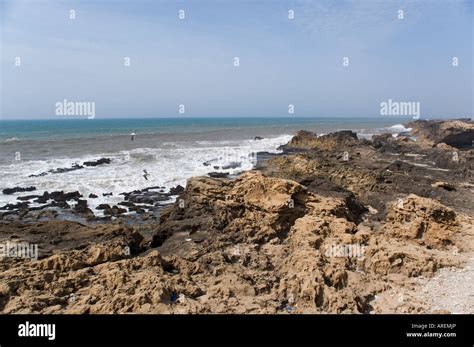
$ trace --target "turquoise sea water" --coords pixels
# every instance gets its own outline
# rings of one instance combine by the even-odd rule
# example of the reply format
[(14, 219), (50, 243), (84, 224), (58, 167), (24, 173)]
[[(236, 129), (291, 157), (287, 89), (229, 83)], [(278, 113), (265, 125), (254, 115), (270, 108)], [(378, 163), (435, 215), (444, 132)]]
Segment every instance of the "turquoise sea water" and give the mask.
[[(35, 186), (37, 194), (59, 190), (68, 191), (78, 191), (85, 196), (93, 193), (99, 197), (88, 202), (95, 212), (95, 205), (102, 203), (117, 204), (123, 197), (120, 193), (152, 186), (163, 186), (167, 188), (185, 184), (188, 178), (215, 171), (233, 174), (254, 168), (254, 154), (260, 152), (278, 152), (277, 147), (288, 142), (296, 131), (303, 129), (321, 134), (339, 130), (355, 130), (362, 138), (385, 132), (397, 133), (407, 131), (401, 124), (411, 119), (381, 118), (214, 118), (132, 119), (34, 120), (0, 120), (0, 189), (18, 186)], [(74, 165), (105, 157), (111, 159), (111, 164), (55, 174), (49, 172), (60, 168), (68, 168)], [(0, 205), (17, 202), (17, 195), (0, 195)], [(144, 169), (150, 174), (147, 180), (143, 177)], [(133, 140), (129, 134), (133, 132), (137, 133)], [(235, 169), (225, 169), (230, 163)]]
[(218, 130), (239, 131), (245, 131), (251, 129), (267, 129), (261, 133), (278, 135), (287, 131), (291, 132), (300, 129), (304, 129), (325, 132), (340, 129), (348, 129), (355, 130), (380, 128), (404, 122), (410, 121), (410, 118), (332, 118), (328, 117), (312, 118), (260, 118), (255, 118), (140, 118), (118, 119), (72, 119), (50, 120), (0, 120), (0, 141), (35, 140), (45, 140), (75, 138), (88, 138), (119, 135), (127, 135), (134, 131), (139, 135), (150, 134), (204, 133)]

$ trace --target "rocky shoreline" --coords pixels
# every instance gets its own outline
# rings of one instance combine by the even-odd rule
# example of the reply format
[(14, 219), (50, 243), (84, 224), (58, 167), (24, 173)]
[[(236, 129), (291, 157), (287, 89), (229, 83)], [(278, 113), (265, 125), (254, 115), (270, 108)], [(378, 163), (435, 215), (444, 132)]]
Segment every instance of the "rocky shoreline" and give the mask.
[[(98, 217), (89, 209), (87, 199), (78, 192), (46, 192), (41, 195), (34, 194), (35, 187), (5, 187), (8, 195), (27, 190), (31, 195), (19, 197), (17, 203), (0, 207), (0, 243), (23, 242), (38, 244), (39, 260), (5, 257), (0, 264), (0, 312), (5, 313), (410, 313), (456, 312), (448, 306), (431, 303), (427, 295), (420, 295), (424, 287), (433, 288), (431, 280), (441, 268), (462, 267), (474, 256), (473, 200), (474, 123), (467, 119), (447, 121), (417, 121), (407, 124), (416, 140), (409, 136), (378, 135), (371, 140), (359, 139), (353, 131), (342, 131), (322, 136), (306, 131), (299, 131), (289, 143), (281, 147), (282, 154), (259, 153), (256, 169), (232, 178), (216, 173), (189, 179), (185, 188), (178, 186), (166, 192), (162, 187), (150, 187), (137, 191), (123, 193), (124, 201), (115, 205), (98, 205), (104, 216)], [(97, 161), (66, 169), (80, 170), (84, 166), (107, 165), (107, 157)], [(173, 204), (164, 203), (174, 197)]]

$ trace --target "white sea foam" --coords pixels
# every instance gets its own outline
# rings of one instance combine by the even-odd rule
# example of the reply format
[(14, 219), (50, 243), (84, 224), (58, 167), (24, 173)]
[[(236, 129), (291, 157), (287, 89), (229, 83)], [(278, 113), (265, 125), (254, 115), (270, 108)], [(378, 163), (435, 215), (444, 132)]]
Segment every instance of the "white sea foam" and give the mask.
[(405, 127), (403, 124), (397, 124), (392, 126), (372, 129), (374, 128), (366, 129), (361, 129), (357, 131), (358, 138), (363, 139), (361, 138), (370, 140), (373, 136), (382, 134), (387, 133), (391, 133), (393, 137), (397, 137), (400, 134), (409, 132), (413, 129)]
[(16, 137), (12, 137), (12, 138), (5, 139), (4, 142), (6, 143), (10, 142), (19, 141), (20, 139)]
[(411, 128), (407, 128), (403, 125), (401, 124), (397, 124), (389, 127), (384, 128), (388, 131), (395, 134), (399, 134), (405, 132), (409, 132), (413, 129)]
[[(78, 191), (88, 200), (89, 206), (94, 212), (99, 212), (94, 208), (102, 203), (115, 204), (123, 200), (122, 192), (127, 192), (152, 186), (165, 186), (165, 191), (179, 184), (185, 186), (187, 179), (193, 176), (204, 175), (211, 171), (226, 172), (233, 174), (253, 168), (254, 162), (251, 154), (261, 151), (277, 152), (276, 149), (279, 145), (287, 143), (291, 138), (291, 134), (276, 137), (259, 140), (228, 141), (199, 143), (173, 143), (177, 148), (141, 148), (113, 153), (103, 153), (98, 155), (73, 158), (40, 160), (18, 161), (8, 165), (0, 165), (0, 174), (2, 178), (1, 189), (18, 186), (22, 187), (35, 186), (38, 190), (31, 192), (26, 192), (9, 195), (0, 194), (0, 206), (9, 203), (18, 203), (17, 197), (27, 195), (41, 195), (45, 191), (53, 192), (61, 189), (65, 192)], [(103, 157), (112, 158), (112, 163), (56, 174), (49, 174), (39, 177), (27, 177), (33, 174), (38, 174), (53, 169), (70, 167), (74, 164), (97, 159)], [(240, 163), (239, 167), (225, 170), (221, 167), (236, 162)], [(94, 199), (88, 199), (89, 194), (95, 194), (100, 197)], [(143, 177), (143, 169), (149, 173), (148, 180)], [(113, 196), (101, 196), (111, 192)], [(209, 162), (210, 166), (204, 166), (204, 162)], [(219, 165), (219, 170), (213, 167)]]

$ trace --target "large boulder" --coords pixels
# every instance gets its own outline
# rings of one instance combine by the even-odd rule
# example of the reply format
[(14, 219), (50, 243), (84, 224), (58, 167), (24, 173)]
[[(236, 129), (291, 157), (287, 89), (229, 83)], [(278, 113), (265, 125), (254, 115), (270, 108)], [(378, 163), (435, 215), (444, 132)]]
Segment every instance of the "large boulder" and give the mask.
[(346, 146), (350, 146), (358, 143), (357, 133), (348, 130), (340, 131), (320, 136), (315, 133), (308, 131), (301, 130), (293, 137), (287, 145), (281, 146), (282, 149), (292, 148), (309, 149), (332, 150), (337, 148), (341, 148)]
[(2, 193), (8, 195), (13, 194), (19, 192), (27, 192), (36, 190), (36, 187), (31, 186), (29, 187), (19, 187), (9, 188), (3, 189)]
[(456, 218), (456, 213), (451, 209), (434, 200), (418, 196), (414, 194), (410, 194), (405, 198), (401, 198), (391, 203), (388, 208), (386, 229), (396, 237), (404, 238), (436, 248), (444, 248), (454, 243), (454, 237), (459, 231), (459, 224)]
[(412, 128), (411, 132), (419, 141), (423, 141), (433, 145), (436, 145), (440, 143), (444, 143), (452, 147), (463, 149), (468, 148), (472, 148), (474, 139), (474, 122), (469, 119), (459, 119), (455, 120), (450, 120), (446, 121), (440, 120), (419, 120), (406, 125)]

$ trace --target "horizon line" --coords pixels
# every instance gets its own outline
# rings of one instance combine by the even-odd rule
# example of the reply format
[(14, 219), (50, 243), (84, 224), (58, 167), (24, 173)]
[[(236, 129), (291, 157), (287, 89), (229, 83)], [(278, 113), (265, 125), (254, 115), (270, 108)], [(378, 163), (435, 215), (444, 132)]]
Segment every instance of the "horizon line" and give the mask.
[(86, 117), (72, 116), (61, 116), (57, 118), (41, 118), (43, 117), (35, 118), (12, 118), (0, 116), (0, 121), (27, 121), (50, 120), (62, 121), (81, 120), (85, 120), (89, 121), (94, 120), (115, 120), (148, 119), (168, 119), (166, 120), (189, 119), (243, 119), (241, 118), (268, 119), (282, 118), (297, 119), (324, 118), (346, 118), (361, 119), (365, 118), (382, 119), (401, 119), (406, 118), (407, 121), (419, 120), (440, 119), (472, 119), (473, 115), (468, 115), (464, 116), (460, 115), (452, 115), (448, 116), (444, 115), (434, 115), (422, 117), (422, 116), (415, 120), (412, 116), (401, 115), (397, 116), (377, 115), (376, 116), (372, 115), (363, 116), (327, 115), (312, 116), (302, 115), (295, 116), (291, 115), (287, 115), (283, 116), (177, 116), (155, 117), (151, 116), (127, 117), (97, 117), (90, 119)]

